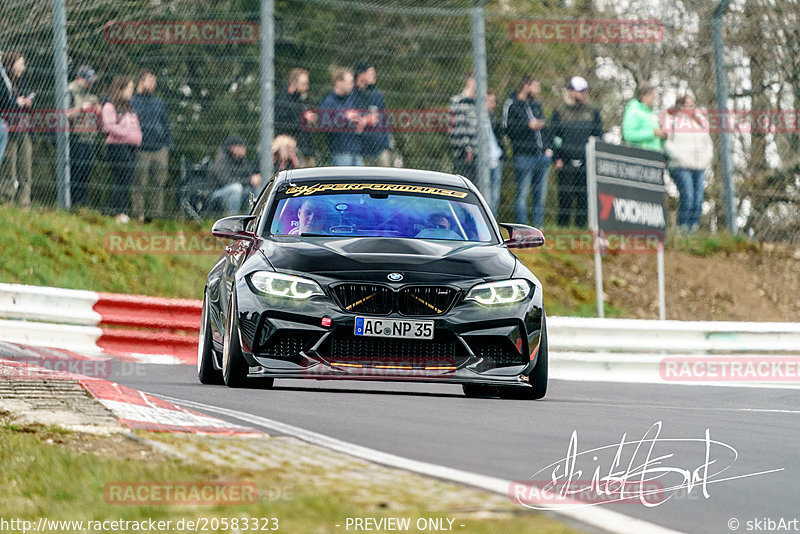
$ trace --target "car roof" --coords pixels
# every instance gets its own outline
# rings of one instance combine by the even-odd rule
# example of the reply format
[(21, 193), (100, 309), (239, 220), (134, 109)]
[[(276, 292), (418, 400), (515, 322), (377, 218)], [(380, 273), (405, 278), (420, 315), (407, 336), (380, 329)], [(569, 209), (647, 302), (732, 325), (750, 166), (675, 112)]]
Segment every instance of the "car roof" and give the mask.
[(276, 176), (276, 185), (284, 182), (315, 181), (323, 180), (328, 181), (333, 181), (359, 179), (383, 179), (401, 182), (407, 182), (472, 189), (466, 179), (460, 175), (424, 170), (378, 167), (344, 166), (336, 167), (321, 167), (297, 169), (282, 171)]

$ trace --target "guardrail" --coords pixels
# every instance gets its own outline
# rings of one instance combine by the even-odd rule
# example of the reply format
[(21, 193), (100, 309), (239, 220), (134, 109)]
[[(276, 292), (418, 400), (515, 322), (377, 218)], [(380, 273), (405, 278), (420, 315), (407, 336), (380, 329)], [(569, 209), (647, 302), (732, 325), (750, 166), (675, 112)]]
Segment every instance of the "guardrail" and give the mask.
[[(0, 339), (9, 342), (108, 352), (175, 355), (187, 363), (194, 362), (202, 305), (201, 300), (169, 299), (0, 283)], [(551, 377), (596, 380), (662, 382), (660, 365), (669, 355), (692, 355), (697, 356), (732, 355), (800, 356), (800, 323), (762, 323), (695, 321), (668, 321), (563, 317), (548, 317), (548, 336), (551, 358)]]

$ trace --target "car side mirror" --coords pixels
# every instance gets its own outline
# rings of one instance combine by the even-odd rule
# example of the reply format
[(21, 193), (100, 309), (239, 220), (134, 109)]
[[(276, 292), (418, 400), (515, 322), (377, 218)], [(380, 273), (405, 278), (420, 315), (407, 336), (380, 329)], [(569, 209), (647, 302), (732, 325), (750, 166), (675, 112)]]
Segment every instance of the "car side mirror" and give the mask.
[(510, 248), (534, 248), (539, 247), (545, 244), (545, 238), (543, 234), (539, 229), (525, 225), (519, 224), (503, 223), (499, 223), (499, 226), (508, 232), (508, 238), (503, 242)]
[(251, 215), (239, 215), (222, 218), (216, 221), (213, 226), (211, 232), (215, 237), (234, 240), (249, 240), (253, 241), (257, 238), (254, 233), (247, 230), (247, 225), (256, 217)]

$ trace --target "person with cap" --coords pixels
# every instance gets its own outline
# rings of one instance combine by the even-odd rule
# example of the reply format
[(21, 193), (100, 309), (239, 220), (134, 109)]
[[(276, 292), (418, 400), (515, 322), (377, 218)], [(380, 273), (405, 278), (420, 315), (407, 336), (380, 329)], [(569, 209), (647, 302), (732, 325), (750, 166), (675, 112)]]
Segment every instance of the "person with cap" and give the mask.
[(663, 147), (663, 140), (667, 138), (667, 133), (660, 128), (658, 118), (652, 109), (656, 99), (656, 88), (648, 83), (643, 81), (636, 89), (635, 97), (628, 102), (623, 113), (622, 134), (624, 142), (632, 146), (649, 150), (661, 151)]
[(214, 191), (209, 200), (211, 206), (221, 201), (226, 215), (235, 215), (241, 213), (243, 204), (251, 192), (257, 191), (262, 181), (261, 176), (247, 157), (247, 148), (245, 140), (237, 135), (228, 136), (220, 147), (211, 166), (209, 177), (209, 186)]
[(131, 105), (135, 109), (140, 121), (142, 132), (142, 143), (137, 154), (132, 203), (132, 214), (141, 221), (145, 220), (145, 197), (151, 199), (150, 216), (161, 219), (164, 215), (164, 196), (168, 173), (169, 154), (174, 148), (173, 135), (165, 103), (162, 99), (154, 95), (157, 84), (157, 76), (149, 69), (141, 69), (137, 76), (136, 91), (131, 100)]
[(288, 82), (285, 89), (277, 93), (274, 106), (275, 136), (285, 135), (292, 137), (296, 142), (300, 167), (316, 167), (316, 154), (312, 136), (313, 126), (316, 116), (309, 108), (306, 101), (310, 85), (308, 71), (301, 68), (293, 68), (288, 75)]
[(574, 213), (574, 225), (579, 228), (587, 226), (588, 208), (585, 146), (591, 136), (602, 139), (603, 133), (602, 119), (598, 110), (587, 103), (589, 86), (584, 78), (577, 76), (571, 78), (567, 84), (564, 102), (551, 115), (550, 129), (554, 142), (554, 155), (558, 176), (558, 207), (557, 222), (560, 227), (570, 226), (572, 217)]
[(68, 85), (69, 107), (67, 113), (70, 125), (70, 179), (71, 205), (75, 208), (84, 206), (88, 204), (88, 197), (87, 193), (90, 176), (96, 156), (96, 145), (98, 129), (98, 119), (101, 109), (98, 97), (90, 91), (97, 78), (97, 74), (91, 65), (82, 65), (77, 69), (74, 80)]
[[(521, 87), (507, 110), (507, 134), (512, 146), (516, 184), (515, 213), (517, 222), (521, 224), (532, 224), (539, 227), (543, 224), (544, 211), (548, 179), (553, 153), (550, 132), (540, 103), (536, 100), (541, 90), (540, 84), (533, 75), (527, 74), (521, 78)], [(531, 192), (533, 188), (533, 198), (530, 204), (528, 200)], [(529, 219), (529, 204), (531, 208), (532, 219)]]
[(391, 166), (390, 139), (390, 134), (380, 119), (386, 108), (384, 96), (380, 90), (375, 87), (377, 75), (374, 66), (366, 61), (362, 61), (355, 66), (354, 71), (355, 86), (353, 92), (356, 105), (370, 119), (362, 135), (362, 152), (366, 165), (387, 167)]
[(363, 152), (362, 133), (366, 124), (366, 119), (358, 109), (358, 104), (353, 93), (354, 83), (353, 72), (346, 68), (336, 68), (332, 75), (332, 82), (333, 88), (321, 103), (317, 121), (321, 130), (326, 132), (326, 137), (333, 166), (364, 166)]

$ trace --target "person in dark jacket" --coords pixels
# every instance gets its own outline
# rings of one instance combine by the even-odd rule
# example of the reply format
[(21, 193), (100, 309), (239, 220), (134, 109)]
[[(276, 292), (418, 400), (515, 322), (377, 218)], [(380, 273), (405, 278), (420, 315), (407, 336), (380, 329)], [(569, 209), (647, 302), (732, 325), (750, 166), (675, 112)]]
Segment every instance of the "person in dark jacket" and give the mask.
[(132, 214), (140, 220), (145, 220), (145, 197), (151, 199), (152, 203), (148, 215), (158, 219), (164, 217), (164, 195), (168, 174), (169, 152), (174, 149), (174, 140), (165, 104), (162, 99), (154, 95), (157, 84), (157, 76), (145, 68), (138, 73), (136, 92), (131, 100), (131, 105), (138, 115), (142, 133), (142, 143), (136, 159), (136, 167), (133, 187)]
[(219, 201), (223, 204), (226, 215), (234, 215), (242, 212), (242, 205), (248, 197), (250, 192), (256, 191), (261, 185), (262, 179), (251, 161), (247, 159), (247, 149), (245, 140), (237, 135), (228, 136), (220, 147), (212, 164), (209, 175), (209, 186), (214, 190), (208, 202), (213, 205)]
[(363, 114), (370, 116), (375, 126), (366, 126), (362, 136), (362, 153), (367, 165), (387, 167), (391, 166), (390, 147), (390, 134), (385, 127), (378, 127), (382, 122), (379, 117), (384, 113), (386, 108), (384, 96), (380, 90), (376, 88), (377, 73), (373, 65), (367, 62), (359, 62), (354, 69), (355, 86), (353, 91), (356, 104)]
[(558, 226), (569, 227), (574, 212), (575, 227), (586, 227), (588, 210), (585, 145), (592, 136), (602, 139), (603, 127), (599, 111), (587, 104), (589, 85), (583, 77), (572, 77), (568, 83), (565, 101), (552, 115), (550, 127), (556, 146), (555, 152), (556, 166), (559, 170), (558, 175)]
[(362, 133), (366, 124), (367, 120), (358, 109), (358, 104), (353, 93), (354, 81), (352, 72), (345, 68), (339, 68), (334, 71), (332, 78), (333, 88), (320, 105), (318, 123), (321, 130), (325, 132), (333, 166), (364, 166), (363, 156)]
[[(507, 132), (512, 148), (516, 183), (515, 214), (518, 223), (539, 226), (543, 223), (548, 177), (553, 154), (551, 138), (541, 105), (536, 99), (541, 91), (540, 83), (529, 73), (522, 77), (520, 89), (507, 110)], [(533, 198), (529, 205), (530, 189), (533, 189)]]
[[(10, 202), (15, 202), (26, 208), (31, 207), (32, 165), (32, 156), (33, 146), (31, 132), (24, 129), (9, 132), (2, 166), (0, 170), (0, 199)], [(25, 59), (21, 54), (14, 52), (9, 52), (3, 55), (3, 66), (10, 83), (10, 97), (6, 99), (16, 105), (10, 106), (16, 113), (32, 109), (34, 93), (29, 93), (23, 74), (26, 70)]]
[(487, 189), (488, 196), (486, 198), (492, 212), (497, 216), (499, 207), (502, 178), (502, 168), (505, 157), (505, 143), (504, 145), (505, 132), (502, 119), (495, 114), (496, 104), (496, 93), (490, 89), (487, 92), (487, 110), (489, 117), (490, 132), (487, 138), (489, 142), (489, 154), (490, 168), (489, 183)]
[(75, 79), (68, 85), (69, 99), (68, 115), (70, 119), (70, 180), (71, 204), (73, 208), (79, 208), (88, 204), (88, 184), (96, 155), (97, 133), (96, 128), (97, 118), (100, 114), (101, 108), (98, 97), (90, 91), (97, 78), (95, 70), (89, 65), (81, 65), (76, 72)]
[(314, 167), (316, 163), (316, 154), (311, 133), (313, 124), (317, 117), (309, 108), (306, 102), (307, 95), (309, 88), (309, 74), (305, 69), (295, 68), (290, 71), (288, 77), (288, 83), (285, 89), (276, 95), (274, 116), (275, 128), (275, 135), (288, 135), (296, 141), (300, 167)]

